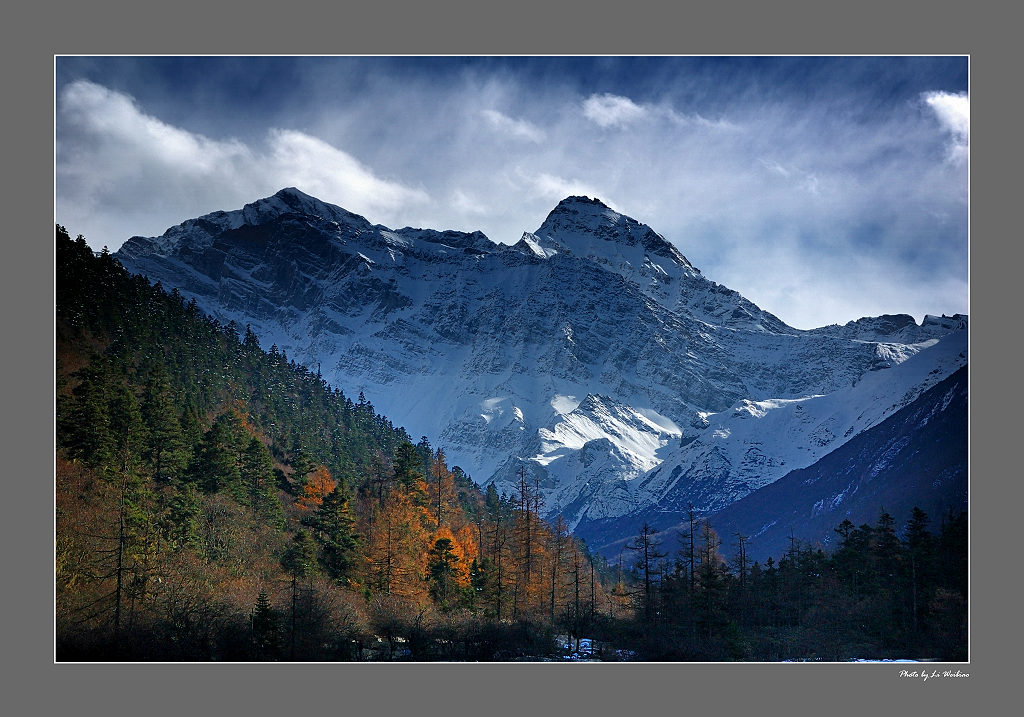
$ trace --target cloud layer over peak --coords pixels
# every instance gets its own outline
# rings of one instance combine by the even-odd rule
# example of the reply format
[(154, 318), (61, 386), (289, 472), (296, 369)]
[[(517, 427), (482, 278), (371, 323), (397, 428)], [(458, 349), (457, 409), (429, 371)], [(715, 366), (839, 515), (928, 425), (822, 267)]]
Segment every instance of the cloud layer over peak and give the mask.
[(189, 217), (240, 206), (290, 185), (384, 225), (484, 231), (495, 242), (516, 243), (524, 231), (535, 231), (558, 200), (573, 193), (593, 196), (661, 232), (710, 278), (731, 287), (796, 327), (807, 328), (882, 313), (949, 313), (966, 310), (969, 116), (964, 58), (57, 58), (56, 220), (92, 243), (114, 249), (133, 234), (155, 235)]
[[(66, 86), (60, 94), (59, 117), (62, 129), (58, 137), (58, 212), (70, 226), (115, 248), (132, 234), (157, 234), (184, 219), (218, 209), (232, 209), (288, 186), (298, 186), (311, 195), (325, 197), (356, 213), (383, 218), (396, 218), (395, 209), (429, 202), (426, 191), (380, 178), (350, 155), (313, 136), (291, 129), (269, 128), (263, 141), (253, 147), (233, 138), (216, 140), (169, 125), (141, 110), (131, 97), (82, 79)], [(133, 226), (130, 234), (120, 227)]]

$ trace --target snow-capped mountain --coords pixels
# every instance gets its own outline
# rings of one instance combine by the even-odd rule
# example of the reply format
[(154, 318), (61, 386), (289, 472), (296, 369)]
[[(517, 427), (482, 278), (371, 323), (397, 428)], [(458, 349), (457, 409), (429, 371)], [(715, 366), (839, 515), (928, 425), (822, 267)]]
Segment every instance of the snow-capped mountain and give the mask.
[(476, 480), (511, 490), (521, 465), (539, 482), (548, 513), (563, 512), (571, 524), (632, 514), (654, 505), (702, 500), (710, 507), (734, 500), (792, 469), (810, 464), (966, 363), (966, 317), (928, 318), (919, 326), (909, 316), (885, 316), (809, 331), (796, 330), (731, 290), (703, 277), (671, 243), (647, 226), (583, 196), (561, 201), (539, 228), (511, 246), (494, 243), (481, 233), (387, 228), (290, 188), (233, 212), (218, 212), (185, 222), (154, 238), (133, 237), (115, 254), (127, 268), (195, 300), (210, 315), (256, 332), (265, 348), (275, 345), (352, 396), (360, 392), (380, 411), (415, 436), (425, 435)]

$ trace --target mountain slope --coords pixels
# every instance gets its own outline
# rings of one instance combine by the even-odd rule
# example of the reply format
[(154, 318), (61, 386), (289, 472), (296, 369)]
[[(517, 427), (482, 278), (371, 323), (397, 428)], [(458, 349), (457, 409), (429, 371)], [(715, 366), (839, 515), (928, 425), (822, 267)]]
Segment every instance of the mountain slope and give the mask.
[[(176, 289), (221, 321), (251, 326), (265, 348), (273, 344), (352, 396), (362, 392), (375, 407), (414, 435), (426, 435), (479, 483), (492, 481), (509, 492), (522, 459), (540, 484), (548, 512), (567, 511), (571, 523), (635, 513), (664, 498), (668, 489), (660, 474), (641, 479), (679, 442), (698, 442), (715, 417), (748, 402), (795, 401), (848, 389), (874, 371), (896, 366), (916, 355), (932, 356), (934, 340), (965, 327), (966, 318), (929, 319), (919, 326), (909, 317), (884, 317), (810, 331), (795, 330), (731, 290), (704, 278), (673, 245), (648, 227), (584, 196), (562, 200), (540, 227), (513, 246), (495, 244), (482, 234), (407, 228), (391, 230), (290, 188), (233, 212), (219, 212), (172, 227), (161, 238), (132, 237), (116, 255), (129, 270)], [(923, 372), (937, 381), (962, 364), (936, 361)]]
[(883, 509), (903, 525), (915, 505), (928, 513), (937, 527), (941, 517), (951, 510), (955, 516), (967, 509), (968, 489), (968, 371), (966, 365), (879, 425), (864, 432), (809, 467), (795, 471), (758, 492), (728, 506), (710, 518), (723, 535), (731, 536), (737, 532), (750, 536), (750, 556), (755, 559), (781, 555), (788, 546), (791, 534), (808, 543), (834, 546), (837, 539), (834, 529), (846, 518), (856, 525), (874, 525)]
[[(836, 543), (835, 528), (846, 518), (856, 526), (875, 523), (883, 509), (902, 524), (915, 506), (927, 512), (936, 526), (950, 510), (955, 516), (968, 507), (968, 368), (964, 366), (870, 429), (865, 430), (809, 466), (795, 470), (714, 512), (695, 509), (695, 516), (706, 518), (723, 541), (722, 552), (730, 556), (736, 551), (736, 533), (746, 536), (746, 556), (751, 560), (779, 559), (789, 548), (791, 539), (828, 548)], [(680, 533), (688, 523), (684, 511), (652, 510), (642, 516), (594, 523), (577, 532), (607, 557), (616, 555), (628, 541), (622, 537), (642, 519), (661, 532), (661, 550), (672, 553), (680, 547)]]
[(656, 495), (660, 510), (683, 509), (690, 505), (703, 512), (714, 511), (797, 468), (806, 467), (861, 432), (881, 422), (967, 362), (967, 332), (959, 330), (945, 337), (909, 347), (918, 352), (891, 368), (880, 368), (869, 372), (852, 385), (827, 394), (796, 399), (743, 400), (728, 411), (706, 417), (707, 426), (694, 439), (664, 458), (662, 463), (643, 478), (637, 488)]

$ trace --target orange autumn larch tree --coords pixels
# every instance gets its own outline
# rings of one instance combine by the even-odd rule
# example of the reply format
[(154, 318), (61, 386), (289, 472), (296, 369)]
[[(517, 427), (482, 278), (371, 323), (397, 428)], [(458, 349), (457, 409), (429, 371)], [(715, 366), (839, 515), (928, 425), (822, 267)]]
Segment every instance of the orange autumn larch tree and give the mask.
[(466, 522), (455, 534), (455, 539), (462, 551), (464, 561), (467, 565), (479, 558), (479, 548), (475, 533), (476, 527)]
[(454, 484), (453, 476), (446, 462), (446, 457), (442, 449), (438, 448), (433, 458), (431, 469), (431, 479), (428, 485), (428, 494), (431, 512), (433, 516), (435, 529), (445, 526), (456, 528), (455, 522), (460, 522), (457, 507), (458, 499)]
[(365, 541), (365, 555), (368, 583), (373, 591), (386, 595), (397, 595), (417, 600), (426, 599), (426, 585), (423, 578), (423, 566), (429, 546), (429, 535), (423, 527), (425, 509), (414, 504), (407, 495), (399, 490), (385, 496), (383, 505), (372, 517), (372, 526), (367, 522), (364, 529)]
[(316, 468), (305, 483), (301, 494), (296, 501), (297, 506), (304, 510), (314, 510), (322, 504), (325, 497), (335, 490), (337, 484), (326, 467), (322, 465)]

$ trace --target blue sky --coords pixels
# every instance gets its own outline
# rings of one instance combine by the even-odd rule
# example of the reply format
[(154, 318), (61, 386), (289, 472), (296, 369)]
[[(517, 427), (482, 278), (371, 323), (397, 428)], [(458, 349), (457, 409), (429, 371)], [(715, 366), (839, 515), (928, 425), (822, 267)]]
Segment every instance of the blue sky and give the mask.
[(554, 204), (571, 193), (594, 196), (652, 227), (675, 244), (707, 277), (737, 290), (795, 327), (806, 328), (884, 313), (966, 313), (968, 309), (968, 59), (961, 57), (768, 58), (604, 57), (464, 58), (460, 57), (58, 57), (55, 62), (56, 220), (98, 247), (116, 248), (131, 235), (156, 235), (180, 221), (219, 209), (233, 209), (290, 185), (386, 225), (482, 230), (494, 241), (512, 243), (539, 226)]

